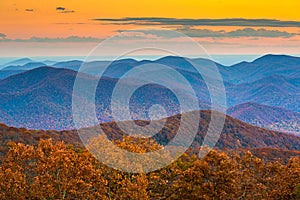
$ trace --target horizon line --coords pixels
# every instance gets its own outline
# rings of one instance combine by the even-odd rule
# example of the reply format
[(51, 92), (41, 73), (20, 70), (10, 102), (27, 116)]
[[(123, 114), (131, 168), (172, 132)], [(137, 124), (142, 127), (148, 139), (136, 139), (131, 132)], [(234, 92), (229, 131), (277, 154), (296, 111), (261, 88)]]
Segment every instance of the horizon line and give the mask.
[[(130, 59), (134, 60), (138, 62), (145, 61), (156, 61), (163, 58), (170, 57), (176, 57), (193, 60), (198, 59), (202, 59), (209, 60), (216, 63), (216, 64), (220, 64), (226, 66), (231, 66), (239, 63), (246, 62), (253, 62), (258, 59), (267, 56), (286, 56), (300, 58), (300, 54), (283, 54), (268, 53), (264, 54), (212, 54), (207, 57), (193, 57), (192, 55), (188, 56), (165, 55), (156, 55), (138, 56), (140, 55), (135, 56), (125, 57), (118, 59), (111, 59), (107, 56), (70, 56), (35, 56), (13, 57), (0, 57), (0, 67), (4, 67), (11, 62), (23, 59), (29, 59), (33, 62), (42, 62), (52, 58), (61, 59), (64, 60), (49, 60), (57, 63), (61, 62), (65, 62), (76, 61), (74, 60), (85, 62), (85, 58), (91, 58), (91, 60), (86, 61), (88, 62), (103, 61), (112, 62), (121, 60)], [(231, 58), (231, 64), (226, 64), (217, 59), (223, 59), (219, 57), (222, 57), (233, 57), (238, 57), (243, 55), (244, 59), (236, 59), (235, 61)], [(1, 63), (1, 59), (7, 60)], [(70, 59), (66, 61), (64, 58)], [(245, 57), (250, 57), (246, 60)], [(35, 59), (41, 59), (39, 60), (33, 60)]]

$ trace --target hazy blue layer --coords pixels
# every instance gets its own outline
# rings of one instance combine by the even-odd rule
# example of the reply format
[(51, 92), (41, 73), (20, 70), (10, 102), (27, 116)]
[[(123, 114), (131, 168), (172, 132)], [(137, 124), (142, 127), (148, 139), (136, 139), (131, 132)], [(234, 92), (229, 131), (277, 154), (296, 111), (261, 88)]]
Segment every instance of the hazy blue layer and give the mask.
[[(263, 55), (210, 55), (212, 59), (213, 60), (217, 62), (226, 66), (229, 66), (243, 61), (247, 61), (250, 62), (257, 58), (261, 57)], [(79, 60), (83, 60), (87, 57), (83, 56), (63, 56), (59, 57), (30, 57), (32, 60), (37, 61), (43, 61), (47, 60), (56, 61), (62, 61)], [(7, 64), (5, 63), (19, 59), (21, 58), (19, 57), (0, 57), (0, 65)], [(133, 59), (140, 60), (146, 59), (151, 60), (155, 60), (161, 57), (162, 56), (137, 56)], [(109, 57), (95, 57), (95, 60), (111, 60), (111, 58)], [(300, 56), (300, 54), (296, 55), (293, 56)], [(1, 70), (1, 65), (0, 68)]]

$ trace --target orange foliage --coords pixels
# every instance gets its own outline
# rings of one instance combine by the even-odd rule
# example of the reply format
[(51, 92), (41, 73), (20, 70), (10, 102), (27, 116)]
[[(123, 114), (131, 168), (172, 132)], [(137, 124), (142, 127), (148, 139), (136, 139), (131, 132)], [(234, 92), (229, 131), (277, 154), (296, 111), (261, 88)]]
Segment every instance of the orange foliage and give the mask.
[[(42, 140), (37, 147), (22, 144), (10, 143), (8, 152), (4, 157), (0, 169), (0, 199), (295, 199), (299, 198), (300, 172), (300, 157), (293, 157), (285, 164), (278, 162), (265, 162), (248, 151), (241, 154), (227, 153), (214, 150), (202, 159), (185, 154), (172, 164), (162, 169), (145, 174), (137, 174), (127, 173), (112, 169), (98, 162), (87, 150), (81, 149), (59, 142), (52, 144), (52, 140)], [(117, 142), (119, 147), (137, 152), (143, 152), (161, 147), (152, 141), (148, 142), (141, 140), (142, 145), (132, 148), (139, 141), (125, 136), (122, 141)]]

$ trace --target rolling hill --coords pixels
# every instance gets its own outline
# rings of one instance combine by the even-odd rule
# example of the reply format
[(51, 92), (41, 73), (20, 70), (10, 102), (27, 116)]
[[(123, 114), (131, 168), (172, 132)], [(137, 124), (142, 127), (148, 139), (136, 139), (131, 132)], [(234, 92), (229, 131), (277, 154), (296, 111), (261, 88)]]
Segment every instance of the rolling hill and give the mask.
[(228, 107), (232, 107), (243, 103), (250, 102), (254, 102), (260, 104), (271, 106), (279, 107), (296, 112), (300, 112), (300, 88), (299, 86), (300, 82), (300, 78), (296, 77), (290, 77), (284, 76), (274, 75), (272, 76), (266, 77), (256, 81), (250, 83), (246, 83), (234, 85), (230, 85), (226, 87), (227, 97), (228, 103)]
[[(70, 109), (71, 107), (71, 99), (73, 83), (77, 72), (65, 69), (56, 69), (48, 67), (42, 67), (19, 74), (0, 81), (0, 93), (1, 97), (0, 110), (10, 116), (15, 122), (6, 121), (2, 120), (2, 122), (19, 127), (23, 127), (41, 129), (69, 129), (72, 122)], [(83, 76), (88, 80), (88, 76)]]
[(4, 79), (14, 75), (19, 74), (25, 72), (25, 70), (0, 70), (0, 79)]
[[(17, 127), (25, 127), (31, 129), (61, 130), (74, 128), (72, 117), (72, 97), (73, 87), (76, 76), (87, 86), (97, 80), (95, 77), (85, 74), (76, 72), (68, 69), (61, 69), (50, 67), (42, 67), (36, 69), (30, 70), (23, 73), (12, 76), (0, 81), (0, 94), (1, 98), (0, 107), (0, 116), (2, 123)], [(148, 92), (139, 91), (135, 92), (131, 100), (133, 109), (139, 107), (144, 108), (154, 102), (167, 105), (168, 117), (176, 113), (176, 98), (169, 91), (158, 85), (147, 85), (145, 88)], [(106, 77), (103, 77), (98, 84), (95, 99), (88, 99), (91, 103), (95, 103), (100, 122), (111, 121), (110, 117), (106, 113), (110, 111), (110, 100), (112, 95), (113, 89), (118, 80)], [(77, 98), (84, 103), (84, 98), (91, 95), (85, 92)], [(128, 86), (136, 84), (133, 80), (126, 82)], [(123, 109), (121, 104), (118, 109)], [(14, 119), (13, 121), (8, 119)]]
[(273, 107), (259, 104), (250, 102), (240, 104), (231, 108), (227, 110), (227, 114), (233, 117), (253, 125), (274, 130), (288, 132), (298, 134), (300, 134), (300, 113), (296, 113), (279, 107)]
[[(234, 149), (245, 150), (253, 150), (258, 155), (266, 155), (261, 152), (277, 153), (285, 158), (295, 155), (300, 155), (300, 137), (279, 132), (272, 131), (250, 125), (234, 118), (227, 116), (226, 118), (224, 127), (219, 140), (216, 145), (216, 148), (226, 150)], [(58, 131), (28, 130), (24, 128), (16, 128), (7, 126), (3, 124), (0, 124), (1, 153), (5, 153), (7, 151), (6, 146), (7, 142), (22, 142), (26, 144), (36, 145), (40, 139), (44, 139), (53, 138), (54, 141), (64, 141), (67, 143), (73, 144), (79, 147), (83, 147), (78, 135), (77, 131), (73, 130), (65, 131)], [(160, 144), (166, 144), (176, 135), (181, 117), (181, 114), (166, 118), (166, 123), (162, 130), (152, 137)], [(200, 118), (199, 128), (195, 138), (188, 152), (193, 153), (197, 153), (205, 135), (210, 121), (211, 111), (193, 111), (195, 112), (199, 112)], [(103, 123), (100, 125), (110, 139), (117, 140), (121, 138), (124, 133), (116, 125), (114, 121), (110, 123)], [(153, 121), (152, 123), (156, 124), (160, 121)], [(190, 130), (185, 130), (188, 135)], [(188, 115), (192, 113), (187, 113)]]

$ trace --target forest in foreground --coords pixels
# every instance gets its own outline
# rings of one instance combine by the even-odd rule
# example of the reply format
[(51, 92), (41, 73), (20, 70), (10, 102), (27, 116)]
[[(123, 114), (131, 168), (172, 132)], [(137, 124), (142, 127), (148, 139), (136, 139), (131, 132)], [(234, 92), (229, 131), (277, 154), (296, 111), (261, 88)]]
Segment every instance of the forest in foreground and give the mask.
[[(212, 150), (208, 155), (201, 159), (194, 155), (183, 154), (177, 161), (162, 169), (145, 174), (126, 173), (108, 167), (101, 163), (85, 149), (49, 139), (50, 140), (42, 140), (35, 146), (12, 142), (7, 143), (8, 151), (1, 157), (0, 176), (0, 199), (283, 199), (300, 199), (300, 156), (295, 156), (284, 162), (279, 160), (275, 161), (266, 161), (255, 156), (249, 150), (240, 153)], [(120, 147), (133, 152), (142, 153), (155, 150), (162, 147), (154, 141), (138, 140), (125, 137), (115, 143)], [(113, 152), (110, 159), (114, 159)]]

